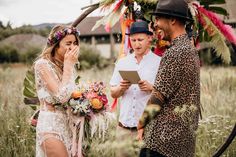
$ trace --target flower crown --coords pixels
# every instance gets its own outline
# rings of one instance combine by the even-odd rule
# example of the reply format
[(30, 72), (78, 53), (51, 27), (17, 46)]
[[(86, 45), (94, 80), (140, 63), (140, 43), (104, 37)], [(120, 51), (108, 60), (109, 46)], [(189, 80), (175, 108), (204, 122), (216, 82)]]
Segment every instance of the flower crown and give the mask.
[(81, 34), (80, 33), (75, 27), (68, 27), (70, 28), (66, 28), (62, 30), (58, 31), (54, 33), (53, 37), (48, 37), (47, 41), (47, 45), (51, 46), (55, 44), (66, 36), (66, 35), (73, 34), (77, 37)]

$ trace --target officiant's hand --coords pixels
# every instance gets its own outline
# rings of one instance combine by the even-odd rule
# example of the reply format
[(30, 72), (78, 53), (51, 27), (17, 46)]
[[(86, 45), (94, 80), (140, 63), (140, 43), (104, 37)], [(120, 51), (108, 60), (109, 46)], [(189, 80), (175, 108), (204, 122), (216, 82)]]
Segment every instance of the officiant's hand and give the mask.
[(122, 80), (120, 83), (120, 88), (122, 92), (124, 92), (128, 89), (130, 89), (128, 88), (132, 85), (131, 84), (128, 80)]
[(141, 91), (150, 92), (153, 90), (153, 85), (148, 82), (149, 81), (144, 80), (140, 80), (138, 83), (138, 85)]

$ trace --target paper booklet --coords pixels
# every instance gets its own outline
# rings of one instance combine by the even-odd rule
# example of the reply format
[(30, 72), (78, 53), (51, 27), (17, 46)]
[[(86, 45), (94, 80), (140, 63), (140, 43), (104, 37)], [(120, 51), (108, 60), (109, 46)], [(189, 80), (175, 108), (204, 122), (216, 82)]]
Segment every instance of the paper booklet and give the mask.
[(123, 80), (127, 80), (130, 81), (131, 84), (139, 84), (137, 83), (141, 80), (139, 75), (137, 71), (124, 71), (120, 70), (119, 72), (121, 76), (123, 79)]

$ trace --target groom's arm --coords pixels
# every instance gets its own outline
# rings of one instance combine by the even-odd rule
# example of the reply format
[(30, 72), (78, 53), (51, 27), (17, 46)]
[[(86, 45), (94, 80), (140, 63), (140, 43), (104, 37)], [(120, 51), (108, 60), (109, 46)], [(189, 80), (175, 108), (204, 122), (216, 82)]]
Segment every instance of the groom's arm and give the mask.
[(147, 124), (148, 123), (153, 119), (156, 117), (156, 116), (160, 111), (164, 103), (164, 96), (158, 91), (154, 89), (149, 100), (148, 99), (147, 106), (146, 105), (145, 109), (139, 121), (137, 128), (138, 130), (144, 128)]

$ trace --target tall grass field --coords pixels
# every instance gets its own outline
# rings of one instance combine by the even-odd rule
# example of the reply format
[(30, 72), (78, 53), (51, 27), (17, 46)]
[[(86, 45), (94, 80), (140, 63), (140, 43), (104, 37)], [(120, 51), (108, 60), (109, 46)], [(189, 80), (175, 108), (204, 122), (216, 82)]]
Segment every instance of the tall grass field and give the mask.
[[(202, 67), (201, 72), (201, 103), (203, 110), (202, 116), (197, 133), (197, 138), (196, 157), (211, 157), (218, 147), (222, 145), (231, 131), (236, 121), (236, 67)], [(31, 157), (35, 156), (35, 130), (29, 124), (29, 119), (33, 112), (31, 108), (23, 103), (23, 97), (22, 93), (23, 87), (23, 81), (27, 67), (22, 65), (12, 66), (5, 65), (0, 67), (0, 157)], [(114, 131), (115, 129), (116, 121), (114, 121), (109, 130), (104, 141), (95, 140), (90, 144), (90, 148), (88, 154), (89, 157), (110, 157), (115, 156), (115, 152), (117, 148), (122, 147), (126, 148), (130, 152), (131, 156), (137, 156), (138, 146), (127, 140), (122, 143), (116, 143)], [(109, 96), (109, 82), (114, 68), (111, 66), (102, 70), (93, 69), (80, 72), (81, 79), (81, 83), (85, 83), (95, 81), (104, 81), (108, 87), (107, 91)], [(236, 157), (236, 138), (229, 148), (224, 152), (223, 157)], [(109, 97), (110, 103), (113, 100)]]

